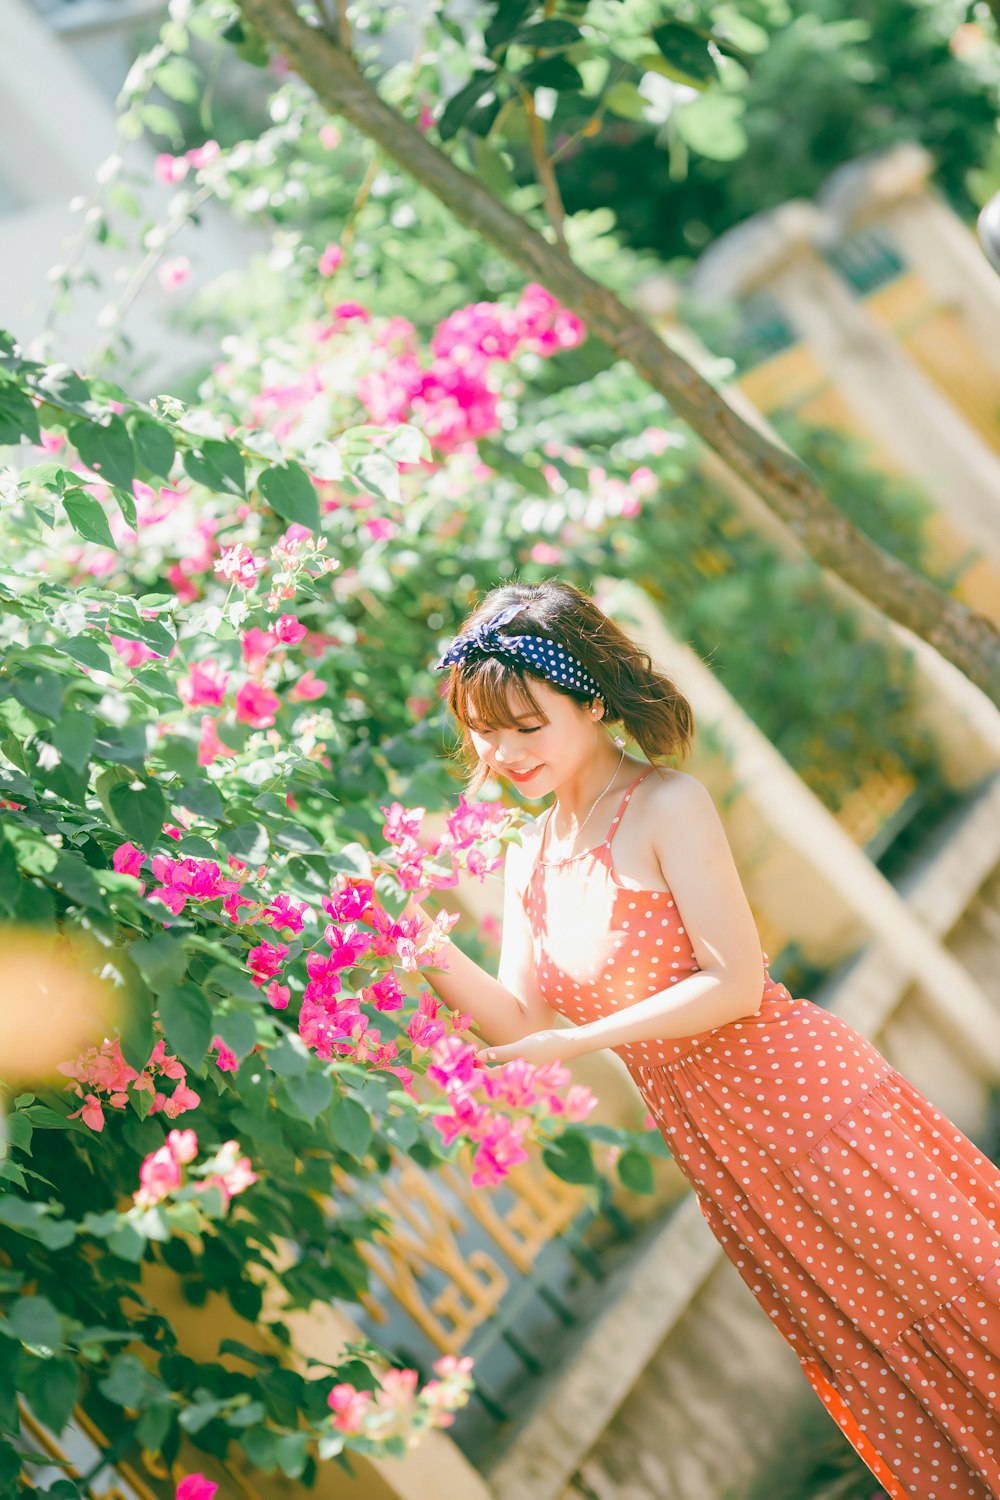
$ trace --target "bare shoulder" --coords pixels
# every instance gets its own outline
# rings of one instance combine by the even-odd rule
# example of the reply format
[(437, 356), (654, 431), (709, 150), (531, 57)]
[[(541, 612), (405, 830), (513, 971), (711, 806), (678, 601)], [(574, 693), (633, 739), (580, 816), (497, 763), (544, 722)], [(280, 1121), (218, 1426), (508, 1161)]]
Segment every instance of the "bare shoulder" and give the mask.
[(704, 783), (689, 773), (669, 767), (656, 766), (644, 783), (648, 805), (665, 811), (688, 812), (696, 816), (699, 810), (714, 809), (714, 802)]
[(721, 820), (713, 799), (705, 784), (689, 773), (672, 768), (658, 766), (644, 781), (643, 786), (646, 790), (644, 811), (650, 818), (650, 826), (653, 837), (675, 834), (696, 835), (719, 829)]

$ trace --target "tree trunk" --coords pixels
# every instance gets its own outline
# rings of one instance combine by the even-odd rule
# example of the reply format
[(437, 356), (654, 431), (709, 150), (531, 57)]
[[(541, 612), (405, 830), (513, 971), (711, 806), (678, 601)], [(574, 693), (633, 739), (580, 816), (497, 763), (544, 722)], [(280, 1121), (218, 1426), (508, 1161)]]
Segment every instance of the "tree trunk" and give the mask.
[(744, 420), (697, 370), (669, 347), (646, 321), (490, 193), (478, 180), (461, 170), (380, 96), (328, 34), (299, 17), (290, 0), (237, 0), (247, 20), (274, 45), (330, 111), (344, 117), (437, 198), (466, 226), (483, 236), (584, 320), (589, 330), (642, 375), (694, 432), (754, 488), (817, 562), (837, 575), (892, 619), (924, 638), (1000, 705), (1000, 635), (990, 622), (930, 584), (851, 525), (829, 500), (806, 467)]

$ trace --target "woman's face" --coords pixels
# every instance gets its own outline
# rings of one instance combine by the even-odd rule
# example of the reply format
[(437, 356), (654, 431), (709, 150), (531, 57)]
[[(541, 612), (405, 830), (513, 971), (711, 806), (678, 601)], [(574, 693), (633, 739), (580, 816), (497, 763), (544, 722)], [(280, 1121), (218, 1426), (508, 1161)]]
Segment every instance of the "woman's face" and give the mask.
[(516, 726), (492, 728), (472, 722), (467, 725), (476, 755), (497, 775), (505, 778), (530, 798), (543, 797), (576, 771), (593, 753), (595, 727), (600, 721), (589, 709), (541, 681), (532, 679), (531, 688), (542, 712), (538, 713), (512, 699), (512, 716), (520, 719)]

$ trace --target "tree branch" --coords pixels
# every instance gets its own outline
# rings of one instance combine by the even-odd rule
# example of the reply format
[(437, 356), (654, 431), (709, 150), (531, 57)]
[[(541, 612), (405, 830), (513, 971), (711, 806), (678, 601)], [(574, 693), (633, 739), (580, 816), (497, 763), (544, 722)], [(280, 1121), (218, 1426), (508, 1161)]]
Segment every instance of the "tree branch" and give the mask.
[(942, 592), (852, 526), (829, 500), (806, 467), (741, 417), (699, 372), (664, 342), (644, 319), (499, 201), (476, 179), (464, 172), (382, 99), (349, 58), (298, 15), (291, 0), (237, 0), (244, 15), (281, 53), (330, 111), (340, 115), (374, 141), (409, 174), (443, 203), (459, 222), (485, 238), (582, 318), (591, 332), (636, 369), (698, 436), (756, 491), (818, 563), (836, 574), (891, 618), (929, 642), (1000, 706), (1000, 634), (990, 622)]

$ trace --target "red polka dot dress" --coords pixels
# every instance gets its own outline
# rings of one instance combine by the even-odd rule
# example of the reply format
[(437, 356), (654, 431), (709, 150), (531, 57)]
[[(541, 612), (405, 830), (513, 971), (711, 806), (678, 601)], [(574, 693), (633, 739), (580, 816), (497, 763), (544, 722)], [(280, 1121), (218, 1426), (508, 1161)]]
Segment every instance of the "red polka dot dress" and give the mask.
[[(853, 1027), (805, 998), (795, 998), (766, 972), (759, 1013), (683, 1039), (649, 1041), (617, 1046), (718, 1241), (772, 1321), (799, 1357), (808, 1380), (892, 1500), (994, 1500), (1000, 1496), (1000, 1171)], [(541, 992), (553, 1008), (579, 1024), (622, 1009), (699, 970), (670, 891), (621, 886), (611, 856), (611, 841), (635, 788), (650, 766), (627, 788), (604, 844), (560, 861), (543, 860), (546, 818), (537, 859), (523, 895), (533, 934), (536, 973)]]

